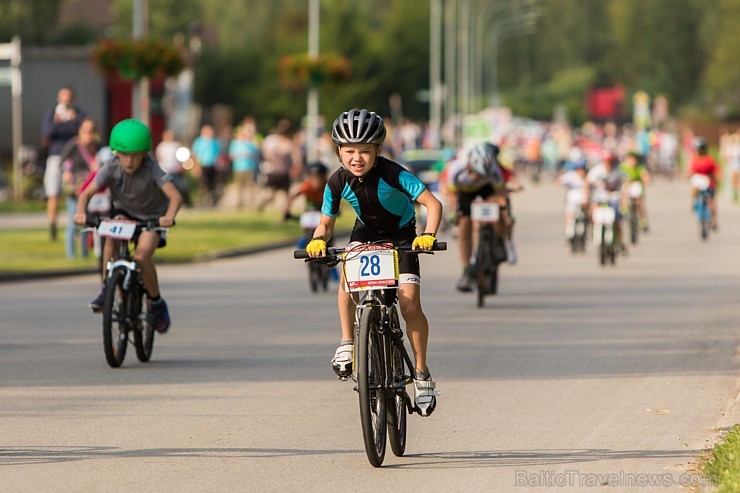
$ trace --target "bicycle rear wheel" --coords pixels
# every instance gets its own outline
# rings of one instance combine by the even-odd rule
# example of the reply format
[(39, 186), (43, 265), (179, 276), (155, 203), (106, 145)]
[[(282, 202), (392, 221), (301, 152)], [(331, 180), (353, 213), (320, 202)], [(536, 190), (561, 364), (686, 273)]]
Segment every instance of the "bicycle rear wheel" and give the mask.
[[(408, 415), (405, 386), (405, 381), (408, 373), (403, 355), (403, 348), (397, 345), (403, 345), (403, 340), (400, 335), (396, 341), (391, 337), (390, 353), (393, 384), (399, 387), (393, 392), (389, 393), (387, 401), (387, 421), (388, 435), (392, 450), (395, 456), (402, 456), (405, 452), (406, 443), (407, 419)], [(390, 322), (391, 330), (400, 330), (398, 313), (394, 305), (390, 310)]]
[(380, 319), (377, 308), (367, 307), (362, 313), (359, 329), (359, 335), (356, 345), (357, 381), (358, 385), (361, 423), (366, 454), (370, 463), (375, 467), (380, 467), (384, 460), (386, 444), (387, 403), (384, 390), (385, 377), (381, 341), (378, 331)]
[(149, 308), (146, 292), (140, 284), (132, 293), (130, 299), (131, 307), (129, 311), (132, 320), (135, 324), (133, 328), (134, 342), (137, 358), (141, 362), (148, 362), (152, 356), (154, 337), (153, 316)]
[(127, 298), (127, 294), (123, 287), (123, 283), (126, 272), (118, 270), (113, 272), (106, 284), (105, 300), (103, 310), (103, 343), (106, 362), (112, 367), (119, 367), (124, 360), (128, 342)]

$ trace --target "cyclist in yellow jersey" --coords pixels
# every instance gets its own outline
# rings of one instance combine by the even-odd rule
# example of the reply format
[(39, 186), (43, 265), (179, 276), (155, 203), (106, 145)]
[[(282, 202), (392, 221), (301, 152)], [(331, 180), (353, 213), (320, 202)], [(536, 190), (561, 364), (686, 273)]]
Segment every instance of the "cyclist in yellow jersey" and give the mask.
[(635, 152), (630, 152), (625, 159), (620, 165), (620, 170), (624, 176), (624, 188), (629, 195), (629, 188), (632, 183), (641, 183), (642, 187), (642, 194), (637, 198), (638, 208), (640, 216), (640, 228), (645, 232), (649, 232), (649, 223), (646, 209), (645, 188), (650, 184), (651, 178), (650, 174), (642, 159), (642, 156)]

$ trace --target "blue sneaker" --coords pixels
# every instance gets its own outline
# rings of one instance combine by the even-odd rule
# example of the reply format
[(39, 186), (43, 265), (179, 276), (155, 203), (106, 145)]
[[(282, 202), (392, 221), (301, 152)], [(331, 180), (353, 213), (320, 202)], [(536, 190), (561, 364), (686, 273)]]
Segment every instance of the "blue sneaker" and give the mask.
[(100, 312), (103, 309), (105, 300), (105, 286), (103, 286), (101, 290), (97, 296), (89, 303), (89, 306), (94, 313)]
[(164, 299), (161, 297), (159, 301), (151, 303), (151, 309), (154, 320), (154, 327), (157, 332), (161, 333), (165, 333), (169, 330), (171, 321), (167, 305)]

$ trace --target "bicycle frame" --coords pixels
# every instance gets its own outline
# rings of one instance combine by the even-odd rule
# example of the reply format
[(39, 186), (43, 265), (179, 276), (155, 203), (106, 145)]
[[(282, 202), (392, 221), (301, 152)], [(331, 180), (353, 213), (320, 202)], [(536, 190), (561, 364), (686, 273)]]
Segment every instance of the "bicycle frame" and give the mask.
[[(397, 294), (395, 288), (382, 290), (372, 290), (364, 292), (355, 310), (355, 335), (359, 336), (360, 322), (364, 310), (380, 310), (380, 322), (378, 326), (378, 333), (383, 346), (381, 352), (383, 359), (382, 365), (385, 370), (382, 391), (384, 399), (402, 392), (410, 413), (415, 409), (408, 394), (405, 390), (405, 386), (413, 382), (412, 375), (404, 375), (403, 382), (394, 382), (392, 373), (386, 370), (391, 369), (392, 353), (393, 349), (399, 350), (408, 369), (415, 368), (403, 341), (403, 333), (400, 326), (400, 319), (397, 327), (393, 327), (391, 322), (394, 311), (398, 317)], [(357, 383), (357, 362), (353, 360), (353, 380)]]

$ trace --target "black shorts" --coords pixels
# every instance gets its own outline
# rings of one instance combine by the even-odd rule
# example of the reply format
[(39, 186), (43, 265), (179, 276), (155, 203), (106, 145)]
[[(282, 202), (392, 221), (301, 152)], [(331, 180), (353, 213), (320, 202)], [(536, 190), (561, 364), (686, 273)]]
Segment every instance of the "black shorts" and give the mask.
[[(382, 235), (370, 230), (361, 222), (357, 220), (352, 231), (350, 238), (350, 242), (372, 243), (375, 242), (389, 242), (399, 246), (412, 244), (416, 236), (416, 223), (413, 221), (399, 230)], [(417, 254), (406, 254), (402, 251), (399, 251), (399, 274), (408, 274), (414, 276), (420, 277), (420, 268), (419, 259)]]
[(495, 192), (492, 185), (488, 184), (474, 192), (467, 193), (459, 192), (457, 195), (457, 211), (459, 211), (463, 217), (470, 217), (471, 213), (471, 204), (478, 196), (484, 200), (495, 194)]

